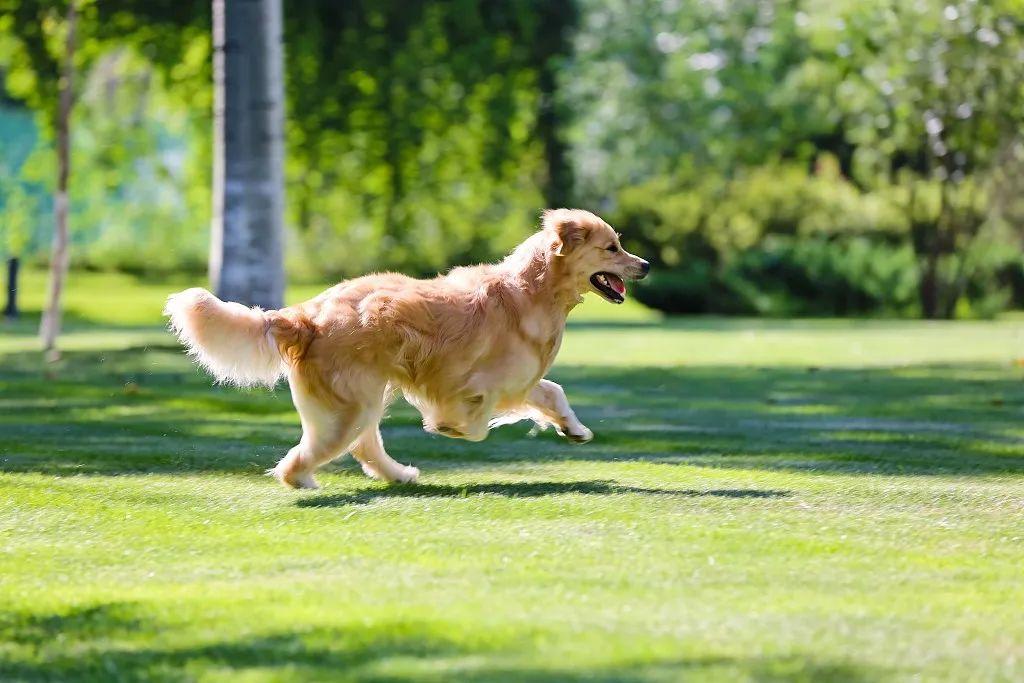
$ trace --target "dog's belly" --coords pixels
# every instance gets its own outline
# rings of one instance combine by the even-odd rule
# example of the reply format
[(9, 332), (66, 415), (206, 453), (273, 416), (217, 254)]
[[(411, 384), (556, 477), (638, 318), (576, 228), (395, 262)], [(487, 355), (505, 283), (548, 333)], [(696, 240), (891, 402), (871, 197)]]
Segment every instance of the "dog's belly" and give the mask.
[(487, 362), (444, 386), (428, 386), (406, 385), (401, 388), (407, 401), (421, 412), (425, 431), (450, 437), (478, 441), (485, 439), (494, 418), (518, 410), (547, 367), (529, 348), (522, 346), (506, 353), (500, 361)]

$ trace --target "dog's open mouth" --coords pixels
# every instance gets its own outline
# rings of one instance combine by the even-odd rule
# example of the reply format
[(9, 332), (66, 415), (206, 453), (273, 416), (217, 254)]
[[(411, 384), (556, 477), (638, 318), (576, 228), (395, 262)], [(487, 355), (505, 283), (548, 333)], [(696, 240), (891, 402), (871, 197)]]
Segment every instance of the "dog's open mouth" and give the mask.
[(590, 277), (590, 281), (594, 288), (599, 293), (607, 300), (613, 303), (620, 304), (624, 302), (625, 298), (625, 285), (623, 279), (617, 275), (609, 272), (598, 272)]

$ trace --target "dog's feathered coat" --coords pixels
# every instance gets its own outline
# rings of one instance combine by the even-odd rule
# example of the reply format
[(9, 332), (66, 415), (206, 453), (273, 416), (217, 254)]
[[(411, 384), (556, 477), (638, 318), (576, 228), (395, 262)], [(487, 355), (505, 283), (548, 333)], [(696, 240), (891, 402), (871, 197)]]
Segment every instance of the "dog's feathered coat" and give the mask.
[(314, 470), (350, 450), (369, 475), (389, 481), (413, 481), (420, 474), (416, 468), (397, 463), (384, 450), (378, 426), (392, 392), (399, 389), (421, 413), (425, 430), (456, 438), (483, 440), (492, 424), (526, 418), (552, 426), (569, 439), (587, 442), (593, 434), (578, 421), (558, 384), (542, 379), (557, 355), (567, 315), (589, 288), (618, 304), (624, 299), (623, 278), (643, 278), (649, 265), (623, 250), (614, 231), (597, 216), (582, 210), (561, 209), (544, 212), (543, 227), (500, 263), (457, 268), (432, 280), (419, 280), (398, 274), (376, 274), (342, 282), (307, 302), (272, 312), (221, 301), (204, 289), (193, 288), (169, 297), (165, 311), (172, 328), (199, 363), (219, 380), (243, 385), (272, 384), (286, 374), (303, 427), (303, 438), (272, 471), (284, 485), (315, 488)]

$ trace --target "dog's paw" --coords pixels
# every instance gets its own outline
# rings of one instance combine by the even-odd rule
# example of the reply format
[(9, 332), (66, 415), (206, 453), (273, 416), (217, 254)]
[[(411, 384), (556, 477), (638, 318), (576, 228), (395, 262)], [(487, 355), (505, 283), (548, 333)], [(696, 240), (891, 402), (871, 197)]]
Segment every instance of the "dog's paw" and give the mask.
[(396, 483), (415, 483), (418, 479), (420, 472), (418, 468), (411, 466), (403, 466), (402, 471), (396, 479)]
[(582, 444), (589, 442), (593, 439), (594, 434), (590, 429), (582, 425), (581, 424), (577, 431), (573, 432), (566, 432), (562, 435), (567, 439), (573, 443)]
[(292, 478), (293, 487), (297, 489), (304, 489), (313, 490), (320, 489), (320, 486), (316, 479), (310, 474), (302, 474), (304, 475), (299, 475)]
[(320, 487), (313, 475), (309, 473), (298, 474), (293, 472), (287, 472), (280, 462), (276, 467), (266, 471), (266, 474), (275, 478), (279, 483), (288, 488), (297, 489), (319, 489)]
[(412, 483), (416, 482), (419, 476), (420, 472), (418, 468), (411, 466), (400, 466), (400, 471), (392, 478), (386, 477), (376, 470), (366, 464), (362, 464), (362, 469), (365, 474), (373, 479), (393, 483)]
[(361, 462), (361, 467), (364, 474), (373, 479), (377, 480), (381, 480), (384, 478), (377, 471), (366, 464)]

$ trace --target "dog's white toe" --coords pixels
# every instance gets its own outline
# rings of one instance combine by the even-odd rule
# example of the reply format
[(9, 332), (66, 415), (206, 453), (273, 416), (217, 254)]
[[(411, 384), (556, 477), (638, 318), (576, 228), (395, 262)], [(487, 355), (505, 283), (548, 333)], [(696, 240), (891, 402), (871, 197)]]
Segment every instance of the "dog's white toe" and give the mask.
[(402, 483), (415, 483), (418, 479), (420, 472), (418, 468), (411, 466), (404, 466), (402, 472), (395, 481)]
[(366, 464), (362, 464), (362, 469), (365, 474), (373, 479), (396, 483), (413, 483), (418, 479), (420, 472), (418, 468), (411, 466), (401, 466), (396, 463), (398, 470), (394, 475), (385, 476), (373, 468)]
[(295, 477), (293, 481), (294, 483), (294, 487), (298, 489), (302, 489), (315, 490), (320, 488), (319, 484), (313, 476), (309, 474), (303, 474)]
[(594, 436), (592, 430), (580, 424), (580, 430), (577, 432), (568, 432), (565, 436), (571, 441), (580, 444), (590, 442)]
[(284, 460), (274, 468), (266, 470), (266, 474), (275, 478), (279, 483), (288, 488), (303, 489), (319, 489), (320, 487), (313, 475), (308, 473), (304, 474), (294, 474), (288, 475), (284, 466)]

